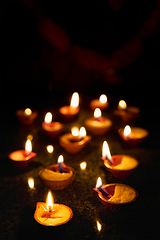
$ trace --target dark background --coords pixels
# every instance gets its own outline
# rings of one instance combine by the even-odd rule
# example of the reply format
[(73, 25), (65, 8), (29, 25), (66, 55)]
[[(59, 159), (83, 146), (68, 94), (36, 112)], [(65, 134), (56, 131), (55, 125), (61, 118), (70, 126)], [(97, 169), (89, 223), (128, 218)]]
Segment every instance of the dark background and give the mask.
[[(149, 239), (159, 239), (159, 159), (160, 155), (159, 112), (160, 103), (159, 94), (159, 9), (160, 1), (129, 1), (125, 0), (87, 1), (24, 1), (1, 1), (1, 82), (0, 113), (1, 125), (0, 130), (1, 142), (0, 146), (1, 154), (0, 162), (1, 166), (1, 215), (2, 239), (40, 239), (58, 237), (62, 239)], [(68, 133), (74, 124), (83, 125), (85, 120), (94, 114), (89, 108), (89, 101), (104, 93), (108, 96), (109, 107), (102, 115), (108, 117), (113, 121), (113, 129), (102, 137), (93, 137), (89, 144), (79, 153), (71, 155), (62, 149), (57, 139), (50, 139), (45, 136), (42, 130), (41, 124), (47, 111), (52, 111), (54, 119), (59, 120), (58, 111), (59, 107), (69, 104), (71, 95), (76, 90), (80, 95), (80, 112), (77, 120), (71, 123), (65, 123), (64, 133)], [(75, 169), (76, 173), (75, 181), (67, 188), (62, 191), (53, 191), (55, 202), (62, 203), (71, 207), (74, 213), (74, 218), (68, 223), (57, 228), (46, 228), (38, 224), (33, 218), (36, 202), (45, 200), (48, 190), (40, 181), (38, 174), (40, 169), (56, 163), (59, 154), (64, 154), (65, 163)], [(139, 192), (139, 197), (133, 206), (123, 213), (112, 213), (104, 207), (93, 193), (93, 189), (98, 176), (101, 176), (104, 183), (121, 182), (133, 187)], [(118, 128), (125, 125), (112, 114), (120, 99), (126, 100), (127, 104), (138, 106), (141, 110), (140, 117), (132, 124), (148, 129), (150, 134), (147, 140), (140, 147), (128, 148), (119, 137), (117, 133)], [(101, 154), (101, 147), (104, 140), (109, 142), (112, 154), (128, 154), (138, 159), (140, 166), (137, 172), (125, 180), (117, 179), (107, 172), (100, 160)], [(28, 134), (33, 134), (33, 150), (38, 154), (36, 159), (25, 171), (20, 171), (13, 167), (8, 159), (8, 154), (16, 149), (23, 149)], [(15, 117), (15, 110), (28, 107), (38, 109), (39, 114), (34, 124), (30, 126), (22, 126)], [(30, 191), (27, 184), (27, 179), (32, 176), (35, 180), (35, 191)], [(46, 144), (53, 144), (55, 149), (53, 155), (49, 156), (46, 151)], [(80, 171), (79, 164), (83, 161), (87, 161), (87, 168), (85, 172)], [(102, 231), (98, 233), (96, 226), (96, 219), (102, 223)]]

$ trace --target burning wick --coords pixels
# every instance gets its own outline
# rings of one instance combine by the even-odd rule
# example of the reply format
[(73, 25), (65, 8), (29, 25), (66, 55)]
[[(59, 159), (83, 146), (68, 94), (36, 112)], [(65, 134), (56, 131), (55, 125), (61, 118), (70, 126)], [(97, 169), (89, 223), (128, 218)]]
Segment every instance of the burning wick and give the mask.
[(102, 160), (107, 160), (110, 164), (111, 166), (113, 163), (113, 159), (112, 159), (108, 144), (105, 140), (103, 143), (102, 150)]
[(58, 164), (59, 172), (62, 173), (63, 171), (64, 160), (63, 155), (60, 155), (57, 162)]
[(101, 192), (103, 195), (108, 196), (109, 194), (105, 188), (103, 188), (103, 186), (102, 181), (100, 177), (98, 177), (95, 189), (97, 190), (95, 191)]
[(101, 119), (101, 110), (98, 108), (97, 107), (94, 111), (94, 117), (96, 121), (100, 121)]

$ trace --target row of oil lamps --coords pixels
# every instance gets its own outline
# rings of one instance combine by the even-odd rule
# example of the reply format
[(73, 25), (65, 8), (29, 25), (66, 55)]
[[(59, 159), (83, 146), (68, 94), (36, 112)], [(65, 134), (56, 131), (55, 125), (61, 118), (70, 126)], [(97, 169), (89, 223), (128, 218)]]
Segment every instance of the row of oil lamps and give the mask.
[[(96, 186), (94, 190), (98, 195), (101, 202), (107, 206), (110, 210), (114, 210), (121, 205), (132, 202), (136, 199), (138, 195), (135, 189), (123, 184), (108, 184), (103, 186), (101, 179), (98, 178)], [(56, 226), (67, 222), (72, 218), (73, 214), (72, 210), (69, 207), (62, 204), (54, 204), (51, 192), (48, 193), (48, 194), (46, 203), (37, 203), (36, 210), (34, 216), (37, 221), (41, 224), (49, 226)], [(75, 177), (75, 173), (74, 169), (64, 164), (64, 160), (62, 155), (60, 155), (57, 164), (49, 166), (45, 169), (41, 169), (39, 175), (43, 183), (51, 189), (62, 189), (73, 181)], [(102, 159), (106, 168), (115, 176), (120, 178), (124, 178), (131, 174), (138, 166), (138, 161), (130, 156), (122, 155), (117, 155), (111, 156), (108, 144), (104, 141), (102, 149)], [(92, 100), (90, 103), (90, 107), (94, 110), (94, 117), (87, 119), (85, 123), (86, 128), (92, 133), (96, 135), (103, 135), (111, 128), (112, 124), (110, 119), (102, 117), (101, 110), (102, 110), (108, 107), (107, 97), (103, 94), (99, 99)], [(72, 128), (70, 133), (60, 136), (59, 141), (61, 146), (68, 152), (73, 153), (80, 151), (91, 138), (92, 137), (86, 135), (86, 131), (84, 127), (79, 128), (76, 127)], [(25, 150), (20, 150), (12, 152), (9, 157), (16, 166), (22, 168), (26, 167), (28, 164), (36, 155), (32, 150), (31, 140), (29, 138), (26, 142)], [(131, 128), (128, 124), (124, 129), (120, 129), (119, 132), (120, 136), (128, 143), (133, 145), (139, 143), (146, 138), (149, 132), (141, 128)], [(113, 112), (127, 122), (133, 120), (138, 116), (140, 110), (136, 107), (131, 106), (127, 107), (126, 102), (122, 99), (119, 103), (117, 109)], [(60, 135), (64, 126), (61, 123), (52, 121), (52, 115), (50, 112), (46, 114), (42, 127), (47, 134), (51, 137), (56, 137)], [(72, 96), (70, 105), (62, 107), (59, 111), (64, 118), (68, 120), (73, 120), (79, 111), (79, 97), (78, 93), (74, 93)], [(37, 116), (37, 112), (27, 108), (18, 110), (16, 113), (20, 121), (27, 124), (32, 123)], [(47, 151), (52, 151), (52, 149)]]

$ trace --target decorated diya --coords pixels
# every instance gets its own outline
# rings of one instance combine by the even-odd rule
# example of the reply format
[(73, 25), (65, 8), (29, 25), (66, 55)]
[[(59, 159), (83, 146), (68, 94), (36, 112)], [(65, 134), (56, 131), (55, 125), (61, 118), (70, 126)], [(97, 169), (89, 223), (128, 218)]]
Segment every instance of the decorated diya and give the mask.
[(49, 187), (51, 189), (55, 190), (59, 190), (64, 188), (68, 185), (74, 180), (75, 176), (75, 171), (74, 169), (70, 167), (65, 165), (64, 162), (63, 157), (61, 154), (58, 159), (58, 164), (52, 165), (44, 169), (41, 169), (39, 173), (39, 175), (43, 183)]

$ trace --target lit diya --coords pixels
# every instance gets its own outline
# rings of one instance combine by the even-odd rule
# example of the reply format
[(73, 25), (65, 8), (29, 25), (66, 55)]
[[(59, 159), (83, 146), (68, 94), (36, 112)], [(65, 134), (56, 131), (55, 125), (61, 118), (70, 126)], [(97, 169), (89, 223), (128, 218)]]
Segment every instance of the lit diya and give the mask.
[(132, 127), (132, 128), (128, 125), (126, 125), (124, 129), (119, 129), (118, 133), (119, 133), (120, 136), (128, 145), (133, 146), (139, 145), (139, 144), (145, 140), (149, 133), (148, 132), (148, 131), (142, 128), (136, 127)]
[(27, 167), (28, 163), (33, 160), (33, 159), (36, 155), (36, 153), (32, 152), (32, 144), (30, 139), (29, 138), (26, 142), (25, 146), (25, 150), (18, 150), (13, 152), (9, 154), (9, 159), (13, 161), (12, 162), (15, 166), (19, 168), (23, 168)]
[(102, 110), (108, 107), (109, 104), (108, 103), (107, 96), (104, 94), (103, 94), (98, 98), (100, 99), (95, 99), (90, 102), (90, 105), (91, 109), (96, 110), (94, 109), (98, 108)]
[(68, 185), (73, 181), (75, 177), (75, 173), (74, 169), (70, 167), (65, 165), (64, 163), (64, 159), (62, 155), (60, 155), (58, 159), (58, 160), (57, 164), (53, 165), (50, 166), (44, 169), (41, 169), (39, 173), (40, 179), (41, 177), (42, 182), (50, 188), (54, 190), (58, 190), (62, 189)]
[(22, 122), (24, 124), (31, 124), (35, 119), (38, 115), (38, 112), (36, 110), (32, 110), (29, 108), (25, 108), (27, 109), (20, 109), (16, 111), (16, 115), (20, 122)]
[(49, 190), (47, 197), (46, 202), (38, 202), (36, 206), (36, 210), (34, 214), (34, 217), (37, 222), (43, 225), (48, 226), (54, 226), (61, 225), (66, 223), (72, 218), (73, 214), (72, 210), (67, 206), (62, 204), (58, 204), (54, 203), (53, 197), (50, 191)]
[(51, 137), (56, 137), (60, 135), (64, 127), (63, 124), (62, 124), (58, 122), (52, 122), (52, 115), (49, 111), (45, 116), (44, 122), (42, 122), (42, 127), (45, 131), (46, 134)]
[(111, 128), (112, 124), (111, 120), (107, 118), (105, 118), (101, 116), (102, 114), (100, 109), (98, 108), (97, 107), (94, 111), (94, 117), (92, 117), (86, 120), (85, 123), (86, 128), (92, 132), (93, 134), (98, 135), (103, 135), (105, 133)]
[(80, 130), (76, 127), (74, 127), (71, 129), (71, 133), (65, 134), (64, 135), (60, 137), (59, 142), (60, 140), (60, 144), (67, 152), (74, 153), (75, 153), (81, 150), (85, 145), (91, 138), (91, 137), (86, 135), (86, 131), (84, 127), (81, 127)]
[(118, 183), (115, 183), (103, 185), (102, 182), (101, 178), (99, 177), (97, 180), (97, 182), (95, 188), (93, 189), (98, 196), (100, 201), (105, 205), (108, 206), (106, 207), (112, 211), (120, 210), (130, 203), (134, 202), (137, 199), (138, 195), (137, 191), (133, 188), (127, 185)]
[(102, 159), (104, 162), (104, 164), (108, 171), (109, 171), (116, 177), (121, 178), (125, 178), (127, 177), (138, 167), (139, 163), (136, 159), (130, 156), (126, 155), (115, 155), (111, 156), (111, 155), (108, 144), (105, 140), (103, 143), (102, 150)]
[(77, 115), (79, 111), (79, 95), (76, 91), (75, 93), (73, 93), (70, 104), (69, 106), (64, 106), (59, 109), (59, 111), (63, 117), (64, 119), (69, 120), (74, 120)]
[(114, 112), (115, 115), (120, 116), (123, 121), (131, 121), (135, 120), (138, 116), (140, 112), (140, 109), (138, 107), (132, 106), (127, 106), (126, 102), (124, 100), (120, 100), (117, 108)]

